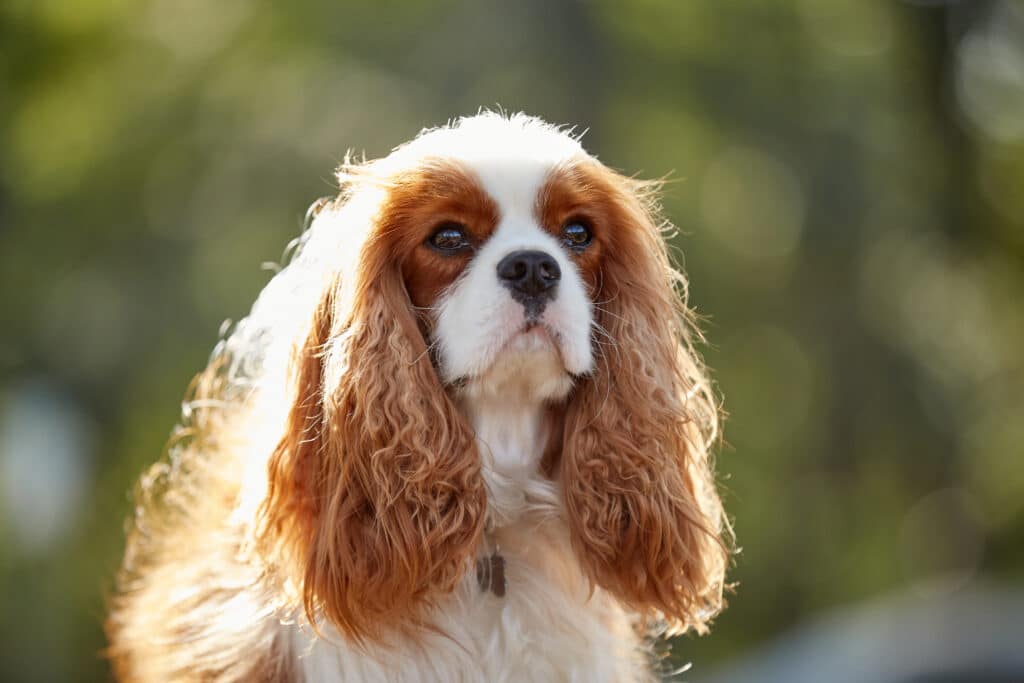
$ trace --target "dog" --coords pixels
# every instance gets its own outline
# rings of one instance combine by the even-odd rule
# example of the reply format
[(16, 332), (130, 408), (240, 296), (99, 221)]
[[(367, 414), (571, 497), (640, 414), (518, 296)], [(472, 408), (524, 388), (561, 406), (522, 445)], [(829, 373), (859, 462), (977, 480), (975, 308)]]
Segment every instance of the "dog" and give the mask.
[(588, 154), (571, 132), (528, 116), (484, 112), (423, 133), (382, 159), (342, 163), (339, 196), (317, 203), (288, 263), (267, 283), (250, 312), (220, 343), (185, 403), (184, 419), (166, 457), (142, 476), (107, 626), (114, 671), (123, 681), (639, 681), (658, 674), (651, 640), (692, 629), (702, 633), (722, 607), (731, 536), (711, 465), (720, 423), (719, 404), (695, 346), (701, 338), (685, 300), (687, 280), (670, 264), (654, 184), (624, 177)]

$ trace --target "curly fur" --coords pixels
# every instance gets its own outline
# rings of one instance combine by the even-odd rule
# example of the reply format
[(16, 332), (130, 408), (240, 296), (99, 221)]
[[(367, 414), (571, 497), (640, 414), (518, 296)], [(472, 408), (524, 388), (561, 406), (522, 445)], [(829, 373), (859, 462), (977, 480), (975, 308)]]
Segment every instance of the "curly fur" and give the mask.
[[(484, 114), (424, 134), (380, 161), (344, 164), (340, 197), (317, 205), (312, 227), (295, 243), (291, 261), (269, 282), (250, 312), (216, 348), (207, 369), (197, 378), (167, 456), (142, 477), (107, 627), (115, 672), (124, 681), (471, 680), (641, 680), (651, 676), (641, 622), (702, 631), (721, 607), (730, 532), (716, 490), (710, 452), (717, 438), (719, 410), (693, 342), (700, 338), (685, 302), (685, 279), (669, 263), (650, 186), (613, 173), (583, 151), (576, 139), (535, 119)], [(558, 251), (557, 228), (572, 216), (594, 225), (594, 244), (576, 257), (557, 251), (565, 280), (544, 326), (556, 354), (542, 341), (453, 345), (457, 336), (484, 334), (452, 312), (477, 310), (465, 303), (480, 300), (488, 334), (502, 333), (514, 312), (493, 280), (492, 259), (517, 244)], [(429, 226), (454, 218), (467, 226), (481, 246), (472, 258), (446, 259), (422, 247)], [(473, 561), (499, 549), (508, 558), (509, 592), (503, 599), (479, 591)], [(452, 348), (483, 355), (464, 367), (489, 367), (476, 376), (450, 376)], [(559, 359), (584, 369), (558, 371)]]
[[(269, 554), (290, 566), (292, 580), (300, 587), (307, 616), (314, 624), (320, 612), (349, 638), (380, 637), (382, 626), (425, 625), (422, 613), (436, 594), (450, 593), (466, 570), (482, 530), (487, 501), (471, 429), (440, 386), (395, 268), (379, 255), (363, 255), (356, 289), (362, 291), (348, 311), (337, 303), (332, 288), (318, 308), (310, 335), (297, 358), (297, 392), (286, 433), (269, 461), (269, 491), (260, 511), (264, 524), (261, 535)], [(342, 368), (333, 378), (324, 368)], [(380, 249), (381, 242), (371, 242), (366, 250)]]
[(577, 388), (569, 403), (562, 454), (562, 482), (574, 545), (594, 581), (640, 611), (665, 617), (675, 632), (691, 627), (703, 632), (709, 619), (720, 611), (728, 552), (721, 538), (726, 523), (714, 483), (709, 453), (718, 435), (718, 412), (706, 375), (693, 348), (691, 316), (678, 292), (685, 288), (685, 278), (671, 267), (656, 219), (656, 208), (646, 196), (647, 185), (616, 176), (606, 169), (591, 169), (593, 187), (605, 198), (602, 206), (609, 223), (618, 226), (602, 265), (597, 323), (615, 345), (600, 356), (597, 371)]

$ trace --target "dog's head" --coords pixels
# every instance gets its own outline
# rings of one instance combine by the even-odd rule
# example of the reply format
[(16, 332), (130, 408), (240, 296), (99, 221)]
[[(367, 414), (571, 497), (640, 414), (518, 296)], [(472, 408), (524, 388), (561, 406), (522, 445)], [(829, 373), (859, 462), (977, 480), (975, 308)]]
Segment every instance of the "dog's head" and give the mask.
[(701, 628), (720, 607), (727, 553), (720, 537), (726, 527), (708, 458), (718, 423), (717, 407), (695, 351), (683, 277), (669, 263), (649, 185), (620, 176), (586, 153), (575, 138), (532, 117), (482, 114), (424, 134), (378, 161), (345, 164), (339, 172), (343, 193), (317, 216), (304, 250), (333, 245), (318, 285), (296, 295), (316, 298), (306, 307), (313, 312), (294, 345), (290, 414), (284, 435), (269, 462), (269, 489), (260, 511), (263, 546), (298, 587), (311, 618), (327, 618), (351, 638), (375, 637), (387, 629), (428, 622), (424, 608), (454, 587), (471, 566), (488, 512), (488, 494), (473, 432), (460, 404), (493, 398), (547, 405), (559, 424), (545, 473), (559, 484), (574, 551), (590, 580), (640, 612), (657, 612), (677, 627)]

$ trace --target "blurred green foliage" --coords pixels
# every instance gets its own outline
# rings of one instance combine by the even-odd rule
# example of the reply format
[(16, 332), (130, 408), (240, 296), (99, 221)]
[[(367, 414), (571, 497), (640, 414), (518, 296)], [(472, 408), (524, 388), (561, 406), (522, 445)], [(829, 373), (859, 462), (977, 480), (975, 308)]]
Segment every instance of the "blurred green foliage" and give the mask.
[(8, 0), (0, 6), (0, 568), (0, 680), (107, 680), (101, 658), (103, 602), (120, 555), (130, 487), (142, 468), (160, 454), (189, 377), (203, 366), (224, 317), (239, 319), (269, 276), (258, 264), (278, 260), (312, 199), (331, 192), (331, 170), (349, 147), (378, 157), (426, 126), (497, 104), (589, 130), (584, 142), (609, 165), (647, 177), (671, 176), (665, 208), (682, 232), (674, 242), (692, 280), (692, 302), (707, 316), (708, 356), (730, 415), (718, 461), (742, 551), (732, 574), (739, 587), (710, 637), (677, 642), (677, 657), (698, 664), (690, 679), (822, 611), (897, 590), (952, 591), (972, 581), (1024, 579), (1024, 14), (1024, 3), (858, 0), (604, 1), (262, 2), (239, 0)]

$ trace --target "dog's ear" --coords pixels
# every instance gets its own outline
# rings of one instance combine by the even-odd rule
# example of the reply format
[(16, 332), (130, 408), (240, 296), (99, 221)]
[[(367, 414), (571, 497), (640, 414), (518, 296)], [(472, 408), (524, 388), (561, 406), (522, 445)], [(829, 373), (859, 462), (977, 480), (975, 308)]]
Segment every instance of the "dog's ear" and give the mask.
[(717, 408), (701, 363), (692, 348), (689, 315), (680, 299), (685, 281), (671, 266), (652, 210), (636, 183), (602, 168), (603, 191), (609, 195), (609, 225), (615, 225), (614, 246), (605, 252), (601, 289), (596, 296), (595, 321), (611, 338), (600, 349), (595, 373), (576, 388), (567, 408), (560, 470), (574, 548), (592, 580), (641, 612), (659, 611), (677, 631), (691, 626), (699, 630), (720, 610), (728, 552), (722, 537), (727, 530), (708, 453), (717, 434)]
[(269, 491), (262, 508), (262, 537), (299, 587), (309, 620), (327, 619), (352, 640), (379, 639), (392, 630), (425, 624), (423, 608), (454, 588), (469, 566), (482, 530), (486, 507), (485, 490), (472, 432), (440, 385), (412, 311), (399, 271), (385, 254), (373, 253), (382, 246), (370, 240), (366, 245), (348, 295), (335, 283), (328, 287), (315, 313), (307, 339), (298, 347), (294, 361), (295, 394), (285, 433), (269, 462)]

